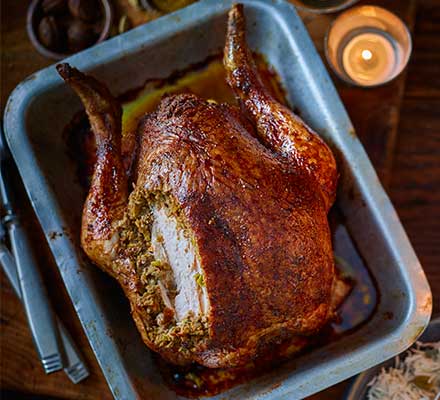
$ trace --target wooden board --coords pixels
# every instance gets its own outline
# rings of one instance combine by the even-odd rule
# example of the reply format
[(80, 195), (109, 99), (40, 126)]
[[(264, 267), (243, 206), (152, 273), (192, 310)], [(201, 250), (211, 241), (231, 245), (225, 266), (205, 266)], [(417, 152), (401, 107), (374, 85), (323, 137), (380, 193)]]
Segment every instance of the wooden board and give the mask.
[[(428, 175), (419, 176), (415, 168), (421, 163), (426, 163), (430, 171), (439, 173), (437, 160), (440, 146), (434, 130), (440, 125), (429, 125), (435, 116), (431, 107), (420, 105), (419, 96), (425, 101), (436, 98), (436, 106), (440, 107), (438, 91), (420, 77), (419, 71), (430, 62), (421, 60), (412, 76), (412, 96), (404, 102), (405, 111), (410, 116), (402, 127), (403, 139), (398, 144), (399, 151), (395, 161), (404, 175), (391, 174), (391, 170), (396, 141), (400, 107), (405, 85), (405, 74), (382, 88), (366, 90), (349, 87), (333, 77), (358, 134), (385, 185), (390, 183), (404, 222), (413, 230), (410, 234), (416, 242), (422, 261), (428, 262), (432, 287), (440, 291), (440, 281), (437, 267), (440, 260), (438, 250), (440, 241), (435, 244), (439, 229), (434, 220), (423, 222), (423, 215), (436, 215), (440, 220), (438, 195), (434, 194), (437, 181)], [(21, 195), (22, 211), (37, 248), (46, 283), (54, 306), (83, 352), (92, 374), (84, 383), (75, 386), (61, 373), (45, 376), (37, 359), (22, 309), (3, 275), (1, 275), (1, 334), (0, 338), (1, 354), (0, 364), (1, 376), (0, 384), (5, 398), (20, 398), (25, 393), (32, 394), (30, 398), (39, 395), (46, 399), (50, 397), (74, 399), (110, 399), (111, 395), (87, 341), (41, 234), (23, 195)], [(1, 107), (3, 111), (9, 93), (24, 77), (52, 63), (35, 52), (25, 33), (26, 1), (5, 0), (0, 3), (2, 8), (1, 41)], [(324, 34), (333, 16), (301, 13), (321, 55)], [(415, 1), (385, 2), (372, 2), (390, 8), (412, 26), (415, 15)], [(338, 399), (346, 384), (344, 383), (311, 397), (315, 400)], [(139, 15), (133, 14), (126, 0), (118, 0), (118, 13), (128, 12), (134, 23), (140, 22)], [(413, 125), (425, 134), (421, 154), (418, 150), (420, 143), (412, 132)], [(439, 9), (432, 4), (429, 11), (432, 23), (425, 28), (431, 32), (434, 18)], [(422, 43), (421, 52), (434, 42), (435, 36)], [(434, 71), (423, 69), (426, 76), (435, 77)], [(436, 310), (440, 306), (437, 299)]]

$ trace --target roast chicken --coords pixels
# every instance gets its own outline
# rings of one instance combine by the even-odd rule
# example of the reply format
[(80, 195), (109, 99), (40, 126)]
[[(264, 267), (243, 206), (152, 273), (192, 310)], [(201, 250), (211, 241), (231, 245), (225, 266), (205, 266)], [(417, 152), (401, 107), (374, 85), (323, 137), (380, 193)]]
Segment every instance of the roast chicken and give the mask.
[(127, 163), (120, 149), (126, 145), (121, 138), (121, 106), (103, 84), (66, 64), (58, 65), (58, 72), (81, 98), (97, 142), (97, 158), (89, 192), (83, 210), (81, 241), (84, 251), (95, 264), (118, 280), (130, 302), (133, 317), (145, 343), (168, 361), (182, 365), (196, 362), (208, 367), (229, 367), (243, 365), (270, 348), (271, 344), (315, 333), (333, 317), (338, 289), (327, 214), (334, 201), (338, 176), (334, 155), (322, 139), (288, 108), (276, 101), (262, 83), (246, 43), (244, 15), (242, 5), (234, 5), (229, 14), (224, 59), (227, 81), (239, 103), (238, 107), (203, 99), (189, 93), (164, 97), (155, 111), (144, 116), (139, 126), (136, 145), (131, 146), (136, 157), (133, 163)]

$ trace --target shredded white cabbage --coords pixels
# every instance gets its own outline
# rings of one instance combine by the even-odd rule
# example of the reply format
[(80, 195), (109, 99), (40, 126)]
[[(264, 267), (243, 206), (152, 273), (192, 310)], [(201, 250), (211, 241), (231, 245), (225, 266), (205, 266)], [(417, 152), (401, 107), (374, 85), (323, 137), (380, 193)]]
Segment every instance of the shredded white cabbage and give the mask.
[(395, 366), (387, 369), (383, 368), (379, 374), (375, 376), (368, 386), (370, 386), (367, 397), (368, 400), (440, 400), (440, 342), (432, 343), (423, 343), (417, 342), (415, 346), (411, 349), (402, 357), (396, 357), (395, 362)]

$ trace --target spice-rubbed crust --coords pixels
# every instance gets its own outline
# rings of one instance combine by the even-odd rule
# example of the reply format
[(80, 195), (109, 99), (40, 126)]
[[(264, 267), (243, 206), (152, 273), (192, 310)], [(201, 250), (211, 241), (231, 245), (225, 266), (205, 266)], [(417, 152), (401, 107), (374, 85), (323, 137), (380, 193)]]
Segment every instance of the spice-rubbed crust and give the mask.
[(139, 154), (134, 167), (135, 185), (130, 197), (122, 155), (120, 109), (104, 85), (66, 65), (58, 67), (60, 74), (81, 97), (97, 139), (97, 160), (89, 194), (84, 206), (82, 226), (82, 245), (91, 260), (118, 280), (130, 301), (134, 320), (146, 344), (169, 361), (179, 364), (199, 363), (209, 367), (228, 367), (242, 365), (271, 348), (272, 344), (316, 333), (330, 318), (343, 289), (336, 280), (327, 213), (335, 197), (337, 175), (335, 159), (327, 145), (291, 111), (274, 100), (261, 83), (245, 42), (243, 8), (235, 5), (230, 12), (224, 62), (229, 83), (240, 103), (241, 109), (206, 101), (188, 93), (165, 97), (155, 112), (144, 117), (139, 128)]
[(253, 356), (260, 341), (286, 329), (293, 334), (309, 334), (318, 329), (327, 319), (334, 268), (326, 211), (314, 179), (262, 145), (226, 107), (208, 103), (192, 95), (183, 94), (166, 98), (161, 102), (156, 113), (145, 119), (141, 127), (142, 138), (138, 186), (148, 191), (168, 193), (176, 200), (191, 229), (197, 244), (210, 304), (208, 321), (210, 332), (206, 350), (195, 356), (197, 361), (209, 366), (231, 365), (243, 362)]

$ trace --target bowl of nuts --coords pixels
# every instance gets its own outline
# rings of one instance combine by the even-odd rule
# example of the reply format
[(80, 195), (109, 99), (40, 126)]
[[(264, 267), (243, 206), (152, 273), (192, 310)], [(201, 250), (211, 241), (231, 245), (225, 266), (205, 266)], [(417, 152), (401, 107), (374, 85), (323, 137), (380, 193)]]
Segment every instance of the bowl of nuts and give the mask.
[(104, 40), (109, 36), (112, 24), (113, 12), (109, 0), (33, 0), (28, 9), (27, 22), (27, 30), (29, 38), (36, 49), (44, 56), (58, 60), (91, 46)]

